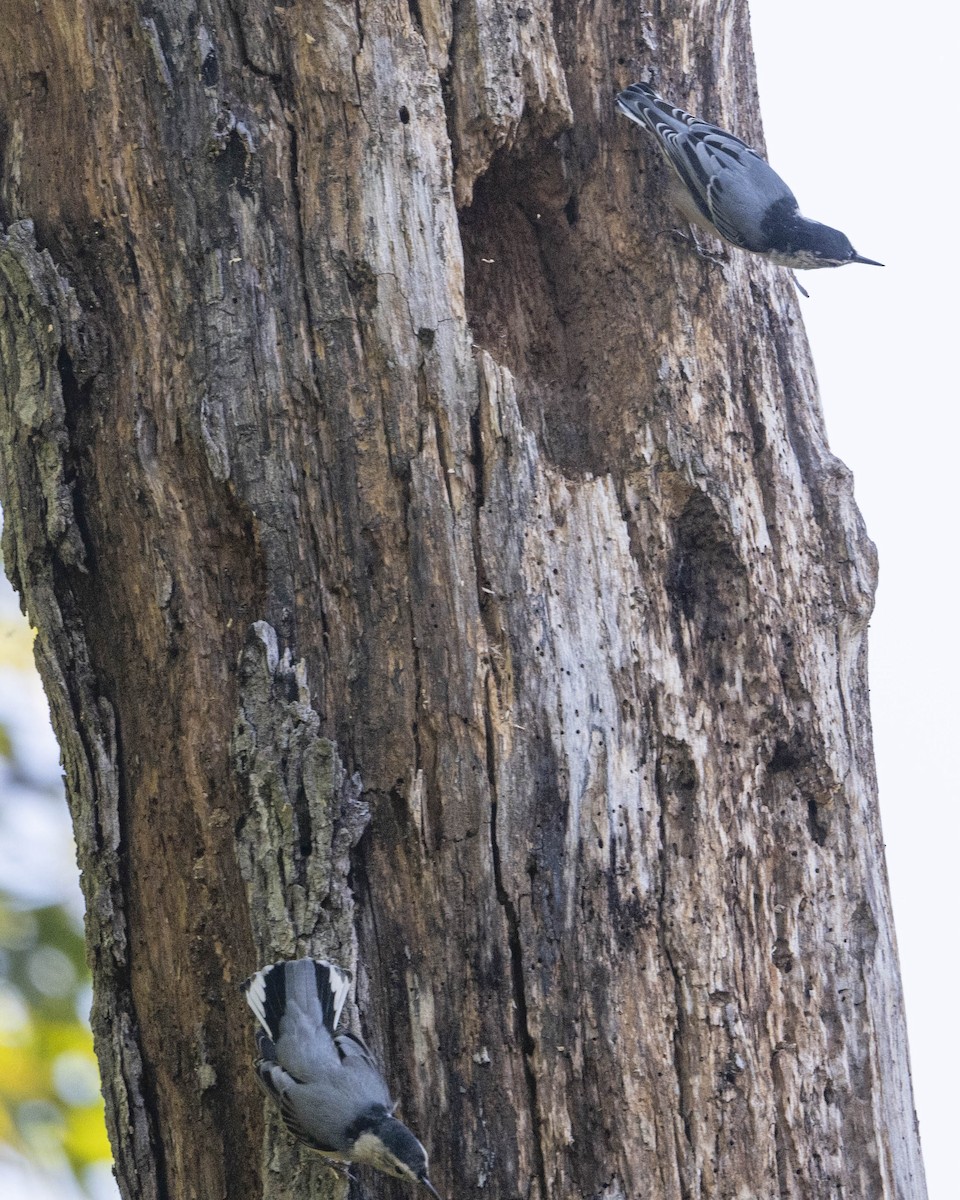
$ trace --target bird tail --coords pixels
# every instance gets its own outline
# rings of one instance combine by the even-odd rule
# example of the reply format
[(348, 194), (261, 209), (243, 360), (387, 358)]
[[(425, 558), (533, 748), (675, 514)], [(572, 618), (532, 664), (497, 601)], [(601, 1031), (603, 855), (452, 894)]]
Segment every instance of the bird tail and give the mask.
[(708, 131), (713, 128), (684, 110), (671, 105), (648, 84), (634, 83), (616, 96), (616, 103), (619, 110), (636, 123), (644, 126), (662, 140), (687, 133), (691, 128), (703, 128)]
[(637, 83), (631, 85), (616, 96), (617, 107), (630, 119), (649, 128), (655, 128), (658, 118), (662, 117), (665, 107), (668, 112), (672, 111), (663, 100), (649, 85)]
[(332, 1037), (350, 988), (351, 978), (349, 973), (327, 961), (304, 958), (298, 960), (278, 963), (262, 968), (242, 984), (246, 1000), (270, 1043), (269, 1048), (264, 1046), (262, 1035), (257, 1038), (262, 1058), (272, 1058), (273, 1045), (280, 1037), (280, 1023), (289, 1004), (323, 1024)]

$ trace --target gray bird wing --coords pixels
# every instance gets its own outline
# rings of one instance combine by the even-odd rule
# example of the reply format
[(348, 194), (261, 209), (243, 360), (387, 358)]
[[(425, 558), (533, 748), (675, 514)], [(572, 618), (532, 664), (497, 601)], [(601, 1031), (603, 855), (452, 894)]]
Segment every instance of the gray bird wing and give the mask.
[(363, 1040), (347, 1031), (336, 1036), (336, 1047), (340, 1055), (345, 1089), (354, 1095), (364, 1097), (368, 1105), (381, 1103), (391, 1114), (396, 1106), (390, 1097), (388, 1089), (378, 1064)]
[(379, 1106), (389, 1113), (393, 1108), (386, 1085), (375, 1062), (362, 1042), (344, 1033), (337, 1037), (338, 1064), (317, 1075), (301, 1080), (294, 1079), (277, 1064), (258, 1064), (258, 1075), (279, 1106), (284, 1123), (290, 1132), (316, 1150), (349, 1158), (357, 1134), (353, 1127), (358, 1118)]
[(686, 186), (702, 189), (709, 218), (724, 238), (746, 250), (764, 250), (766, 246), (762, 233), (766, 216), (772, 205), (785, 203), (792, 211), (797, 209), (796, 199), (785, 183), (761, 157), (734, 137), (704, 122), (695, 122), (685, 137), (677, 141), (671, 159)]
[[(742, 141), (719, 127), (671, 105), (645, 85), (633, 85), (618, 97), (619, 108), (631, 119), (646, 126), (655, 136), (665, 157), (688, 191), (699, 212), (730, 242), (745, 249), (762, 250), (766, 248), (760, 233), (767, 210), (778, 201), (796, 211), (797, 202), (788, 186), (759, 155)], [(747, 230), (757, 230), (756, 239), (746, 234)]]
[(366, 1056), (352, 1055), (331, 1070), (305, 1080), (294, 1079), (279, 1063), (267, 1059), (256, 1062), (257, 1079), (263, 1090), (278, 1106), (285, 1126), (292, 1135), (316, 1151), (349, 1159), (357, 1134), (352, 1127), (360, 1116), (379, 1106), (382, 1111), (389, 1111), (391, 1107), (386, 1087), (374, 1063)]
[(336, 1130), (325, 1130), (322, 1118), (311, 1120), (309, 1107), (303, 1095), (304, 1085), (294, 1079), (276, 1062), (269, 1060), (260, 1060), (255, 1064), (257, 1080), (263, 1091), (279, 1108), (284, 1125), (292, 1135), (313, 1149), (323, 1153), (336, 1153), (343, 1148), (336, 1136)]
[[(341, 1058), (335, 1044), (333, 1032), (349, 990), (350, 977), (331, 964), (310, 959), (302, 959), (275, 966), (272, 971), (282, 970), (282, 994), (273, 1004), (264, 1023), (273, 1040), (275, 1057), (280, 1066), (296, 1081), (309, 1081), (338, 1069)], [(266, 990), (267, 1004), (278, 991), (276, 977), (268, 977)]]

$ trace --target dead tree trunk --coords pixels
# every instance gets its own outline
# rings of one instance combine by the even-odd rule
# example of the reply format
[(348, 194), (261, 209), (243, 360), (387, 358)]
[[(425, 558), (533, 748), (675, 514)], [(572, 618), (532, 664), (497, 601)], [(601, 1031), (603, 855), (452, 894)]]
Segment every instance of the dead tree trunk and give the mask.
[(84, 879), (96, 990), (94, 1026), (124, 1197), (290, 1197), (342, 1187), (262, 1115), (249, 1068), (252, 1029), (235, 986), (258, 963), (301, 952), (325, 953), (358, 970), (356, 1010), (448, 1196), (921, 1200), (925, 1193), (910, 1086), (898, 970), (877, 814), (866, 683), (866, 635), (876, 570), (845, 468), (829, 454), (793, 286), (783, 274), (734, 252), (718, 266), (673, 241), (655, 153), (611, 107), (614, 91), (651, 70), (666, 92), (755, 139), (760, 135), (745, 3), (656, 5), (499, 0), (144, 2), (6, 0), (0, 12), (0, 362), (5, 564), (39, 631), (37, 652), (60, 736)]

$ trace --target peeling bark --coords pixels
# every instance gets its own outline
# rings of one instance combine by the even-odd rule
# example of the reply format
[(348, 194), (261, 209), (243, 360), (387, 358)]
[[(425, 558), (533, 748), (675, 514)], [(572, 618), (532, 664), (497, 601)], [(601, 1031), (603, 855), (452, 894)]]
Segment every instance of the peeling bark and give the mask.
[[(793, 287), (780, 271), (735, 252), (709, 263), (673, 238), (657, 155), (612, 109), (615, 90), (651, 73), (672, 98), (760, 141), (745, 4), (632, 6), (415, 0), (408, 5), (227, 3), (14, 3), (0, 10), (0, 456), (5, 565), (38, 631), (37, 653), (62, 749), (87, 904), (97, 1040), (119, 1181), (125, 1197), (341, 1195), (344, 1184), (295, 1146), (254, 1094), (251, 1027), (236, 985), (262, 962), (306, 951), (331, 956), (357, 972), (348, 1018), (372, 1043), (447, 1196), (787, 1197), (925, 1198), (878, 816), (867, 697), (866, 636), (877, 570), (844, 467), (829, 454)], [(362, 1175), (354, 1194), (404, 1194), (398, 1185)]]

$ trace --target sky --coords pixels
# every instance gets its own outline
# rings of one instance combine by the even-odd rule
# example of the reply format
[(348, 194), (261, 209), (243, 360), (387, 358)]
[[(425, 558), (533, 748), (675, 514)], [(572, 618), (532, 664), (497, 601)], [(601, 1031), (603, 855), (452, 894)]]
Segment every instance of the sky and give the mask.
[[(857, 0), (750, 0), (761, 104), (769, 160), (797, 195), (803, 214), (843, 229), (860, 253), (885, 263), (885, 270), (864, 266), (802, 273), (810, 297), (801, 303), (819, 380), (831, 448), (854, 472), (856, 497), (880, 557), (880, 582), (870, 637), (871, 701), (882, 819), (907, 1009), (913, 1076), (930, 1200), (947, 1200), (957, 1194), (952, 1148), (960, 1121), (960, 1051), (954, 1025), (960, 982), (956, 856), (960, 842), (960, 774), (952, 759), (960, 714), (960, 623), (957, 618), (959, 385), (947, 353), (960, 339), (954, 224), (939, 214), (955, 214), (958, 171), (942, 158), (954, 150), (956, 48), (960, 38), (959, 8), (940, 2), (905, 6)], [(938, 186), (947, 189), (942, 205), (930, 199)]]

